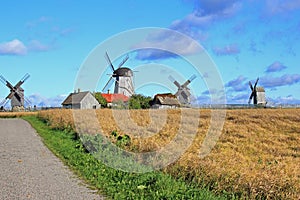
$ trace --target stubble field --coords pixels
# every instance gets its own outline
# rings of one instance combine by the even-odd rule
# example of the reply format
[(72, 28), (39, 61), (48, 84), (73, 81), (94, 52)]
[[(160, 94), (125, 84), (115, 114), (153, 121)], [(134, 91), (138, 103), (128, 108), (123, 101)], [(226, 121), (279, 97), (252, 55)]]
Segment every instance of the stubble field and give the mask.
[[(205, 137), (209, 132), (212, 112), (208, 109), (189, 109), (185, 123), (191, 123), (191, 129), (186, 128), (185, 132), (192, 131), (196, 121), (196, 135), (193, 139), (192, 144), (176, 162), (169, 165), (162, 170), (167, 173), (171, 174), (175, 177), (203, 184), (218, 193), (224, 192), (233, 193), (242, 198), (293, 199), (300, 199), (300, 109), (249, 109), (227, 110), (224, 126), (220, 137), (211, 152), (203, 158), (199, 158), (200, 149)], [(175, 110), (120, 110), (100, 109), (95, 112), (90, 111), (54, 110), (40, 111), (38, 116), (49, 124), (52, 128), (64, 130), (71, 130), (93, 134), (101, 132), (110, 139), (113, 131), (121, 135), (128, 135), (131, 143), (122, 147), (129, 151), (146, 152), (158, 150), (168, 144), (173, 140), (180, 129), (182, 117), (184, 111), (179, 109)], [(75, 127), (74, 118), (76, 122)]]

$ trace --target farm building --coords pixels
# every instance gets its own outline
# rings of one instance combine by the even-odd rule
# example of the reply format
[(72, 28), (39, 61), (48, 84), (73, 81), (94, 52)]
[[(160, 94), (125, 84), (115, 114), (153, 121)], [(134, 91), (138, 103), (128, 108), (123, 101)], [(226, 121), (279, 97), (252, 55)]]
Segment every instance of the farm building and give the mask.
[(107, 94), (101, 93), (102, 97), (106, 99), (107, 103), (108, 108), (109, 107), (112, 107), (119, 103), (125, 103), (126, 105), (127, 101), (128, 103), (129, 97), (122, 94), (109, 94), (109, 93)]
[(69, 96), (64, 100), (62, 104), (63, 108), (78, 109), (96, 109), (100, 108), (100, 104), (99, 103), (91, 92), (85, 91), (87, 92), (76, 92), (69, 94)]
[(180, 107), (180, 102), (178, 100), (176, 96), (170, 93), (167, 93), (163, 94), (156, 94), (154, 97), (154, 98), (151, 103), (151, 107), (155, 109), (163, 109), (176, 108)]

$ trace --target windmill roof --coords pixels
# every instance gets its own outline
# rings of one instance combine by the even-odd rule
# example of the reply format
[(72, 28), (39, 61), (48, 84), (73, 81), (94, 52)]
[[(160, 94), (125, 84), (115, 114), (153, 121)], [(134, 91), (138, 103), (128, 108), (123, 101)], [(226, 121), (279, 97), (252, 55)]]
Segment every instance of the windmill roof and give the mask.
[(70, 93), (68, 97), (63, 101), (62, 105), (77, 104), (79, 104), (88, 93), (91, 93), (87, 91), (86, 92)]
[(132, 70), (126, 67), (122, 67), (117, 69), (116, 69), (114, 73), (115, 75), (122, 76), (132, 76), (133, 75)]
[(127, 102), (129, 99), (130, 98), (122, 94), (107, 94), (101, 93), (102, 97), (105, 98), (108, 103), (111, 103), (116, 101), (120, 101)]
[(156, 94), (154, 98), (154, 102), (157, 102), (161, 104), (162, 105), (174, 105), (179, 106), (180, 104), (176, 96), (170, 93), (167, 93), (163, 94)]
[(256, 90), (258, 92), (265, 92), (265, 89), (262, 87), (257, 87)]

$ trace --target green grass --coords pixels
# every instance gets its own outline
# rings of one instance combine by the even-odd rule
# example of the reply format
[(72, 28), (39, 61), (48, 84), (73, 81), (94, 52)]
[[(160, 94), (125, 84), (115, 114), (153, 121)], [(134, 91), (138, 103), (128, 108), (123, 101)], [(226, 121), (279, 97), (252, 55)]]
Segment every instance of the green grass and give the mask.
[(226, 199), (226, 196), (218, 196), (206, 189), (200, 189), (201, 186), (197, 185), (173, 178), (171, 176), (158, 171), (141, 174), (129, 173), (117, 170), (106, 166), (85, 150), (80, 141), (76, 137), (75, 133), (50, 129), (46, 124), (34, 116), (23, 116), (22, 118), (28, 121), (37, 131), (42, 138), (45, 145), (78, 175), (93, 187), (98, 189), (106, 197), (114, 199)]

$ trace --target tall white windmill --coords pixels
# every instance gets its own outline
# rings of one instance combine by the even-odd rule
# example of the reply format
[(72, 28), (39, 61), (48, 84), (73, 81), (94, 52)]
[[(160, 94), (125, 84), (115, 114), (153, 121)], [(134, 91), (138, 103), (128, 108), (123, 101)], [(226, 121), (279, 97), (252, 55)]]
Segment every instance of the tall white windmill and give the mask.
[(114, 67), (107, 53), (107, 51), (105, 55), (108, 63), (109, 64), (113, 72), (109, 80), (106, 84), (103, 89), (103, 92), (107, 92), (107, 91), (115, 81), (115, 85), (114, 92), (116, 94), (122, 94), (129, 97), (133, 95), (134, 94), (133, 75), (133, 71), (130, 69), (126, 67), (122, 67), (129, 57), (127, 55), (119, 65), (117, 69)]

